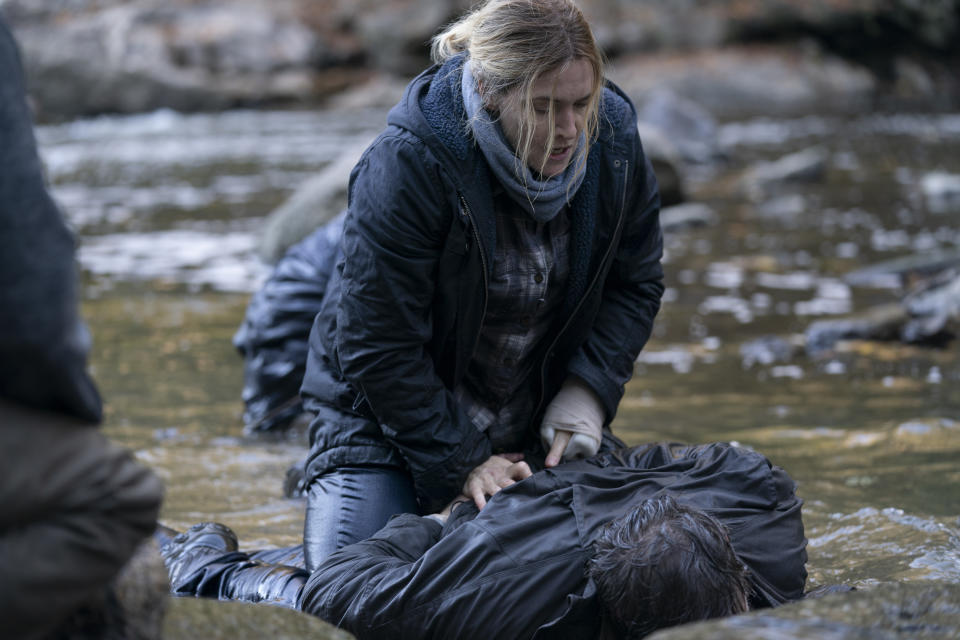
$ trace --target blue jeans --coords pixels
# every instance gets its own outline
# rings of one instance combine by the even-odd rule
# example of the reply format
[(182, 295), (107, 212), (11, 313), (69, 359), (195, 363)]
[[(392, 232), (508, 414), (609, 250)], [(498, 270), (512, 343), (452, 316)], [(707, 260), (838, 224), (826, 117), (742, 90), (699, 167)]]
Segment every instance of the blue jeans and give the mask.
[(368, 538), (385, 525), (389, 518), (398, 513), (419, 513), (412, 477), (404, 470), (393, 467), (341, 467), (316, 479), (308, 488), (304, 530), (304, 552), (306, 568), (311, 572), (330, 554), (345, 546)]

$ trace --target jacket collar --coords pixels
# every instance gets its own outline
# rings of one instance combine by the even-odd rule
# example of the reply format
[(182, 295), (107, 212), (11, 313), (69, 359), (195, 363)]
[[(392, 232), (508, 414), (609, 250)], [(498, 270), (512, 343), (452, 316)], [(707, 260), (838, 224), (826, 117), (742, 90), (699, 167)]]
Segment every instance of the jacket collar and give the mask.
[[(462, 53), (424, 71), (409, 84), (402, 99), (388, 114), (388, 123), (411, 131), (425, 141), (443, 165), (457, 168), (447, 174), (471, 210), (472, 218), (484, 249), (489, 256), (494, 254), (496, 239), (490, 172), (469, 133), (461, 89), (462, 69), (467, 54)], [(634, 108), (625, 94), (609, 82), (602, 95), (599, 117), (600, 126), (599, 137), (587, 158), (586, 175), (580, 188), (571, 203), (572, 238), (570, 271), (566, 304), (569, 311), (585, 293), (590, 279), (590, 263), (594, 245), (600, 194), (600, 177), (604, 148), (617, 147), (617, 136), (627, 127), (635, 127), (636, 117)], [(621, 140), (630, 136), (620, 135)]]

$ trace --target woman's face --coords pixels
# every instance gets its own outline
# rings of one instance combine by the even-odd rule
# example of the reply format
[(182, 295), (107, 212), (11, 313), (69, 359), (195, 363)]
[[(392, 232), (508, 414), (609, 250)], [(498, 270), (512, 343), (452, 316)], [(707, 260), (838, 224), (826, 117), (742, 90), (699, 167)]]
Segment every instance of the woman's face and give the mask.
[[(579, 57), (568, 65), (543, 74), (532, 86), (532, 104), (534, 111), (533, 132), (528, 163), (531, 170), (545, 178), (553, 177), (563, 172), (571, 161), (580, 134), (584, 128), (594, 83), (594, 71), (588, 60)], [(520, 128), (523, 112), (519, 88), (495, 101), (492, 106), (499, 111), (500, 122), (504, 132), (515, 151), (521, 148)], [(551, 144), (549, 123), (551, 105), (554, 111), (553, 139)]]

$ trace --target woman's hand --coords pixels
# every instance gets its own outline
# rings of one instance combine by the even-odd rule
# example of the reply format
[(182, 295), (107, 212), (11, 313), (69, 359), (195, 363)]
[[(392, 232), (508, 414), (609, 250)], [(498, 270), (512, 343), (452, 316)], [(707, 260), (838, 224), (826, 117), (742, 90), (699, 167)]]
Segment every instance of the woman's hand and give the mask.
[(501, 489), (532, 475), (531, 471), (527, 463), (522, 461), (523, 453), (509, 453), (500, 455), (493, 455), (486, 461), (469, 473), (463, 488), (463, 494), (473, 499), (479, 510), (486, 505), (486, 496), (492, 496)]
[(604, 421), (604, 411), (598, 396), (586, 383), (574, 376), (569, 376), (547, 407), (540, 429), (541, 440), (546, 454), (545, 467), (549, 468), (554, 467), (564, 460), (587, 457), (595, 454), (599, 449), (602, 439), (602, 428)]
[(557, 466), (561, 461), (573, 434), (570, 430), (556, 429), (553, 441), (551, 445), (545, 460), (545, 467), (549, 468)]

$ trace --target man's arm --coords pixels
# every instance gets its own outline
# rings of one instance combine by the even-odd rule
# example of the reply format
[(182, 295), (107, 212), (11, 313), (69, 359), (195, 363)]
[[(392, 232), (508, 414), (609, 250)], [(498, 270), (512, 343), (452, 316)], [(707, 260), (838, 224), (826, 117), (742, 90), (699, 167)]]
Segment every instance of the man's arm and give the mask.
[(522, 482), (499, 493), (475, 519), (464, 521), (459, 510), (451, 517), (459, 519), (443, 533), (439, 523), (430, 518), (405, 514), (397, 516), (369, 540), (348, 546), (327, 557), (309, 579), (302, 592), (299, 607), (355, 634), (359, 640), (382, 638), (448, 638), (488, 640), (493, 637), (530, 637), (540, 625), (562, 613), (567, 595), (580, 590), (585, 582), (583, 567), (590, 553), (581, 547), (574, 516), (569, 511), (569, 493), (544, 495), (533, 481)]
[[(442, 526), (436, 519), (401, 513), (389, 521), (387, 525), (367, 540), (350, 545), (332, 554), (313, 572), (302, 590), (298, 605), (300, 609), (349, 630), (367, 628), (374, 625), (375, 621), (396, 616), (403, 607), (399, 599), (415, 576), (415, 563), (440, 539)], [(377, 608), (371, 605), (377, 601)]]

